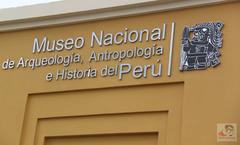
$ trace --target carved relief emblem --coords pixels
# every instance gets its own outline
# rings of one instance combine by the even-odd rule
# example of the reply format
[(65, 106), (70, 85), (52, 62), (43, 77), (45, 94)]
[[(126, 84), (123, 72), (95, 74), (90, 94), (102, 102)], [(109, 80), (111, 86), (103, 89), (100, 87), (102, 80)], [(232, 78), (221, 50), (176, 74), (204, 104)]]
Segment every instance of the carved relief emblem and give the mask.
[(219, 56), (221, 55), (219, 50), (222, 46), (222, 34), (221, 30), (224, 24), (220, 22), (210, 22), (206, 23), (203, 23), (195, 25), (191, 27), (185, 27), (183, 31), (182, 42), (181, 46), (180, 67), (179, 66), (180, 71), (184, 71), (197, 70), (206, 69), (209, 67), (215, 67), (219, 65), (220, 63)]

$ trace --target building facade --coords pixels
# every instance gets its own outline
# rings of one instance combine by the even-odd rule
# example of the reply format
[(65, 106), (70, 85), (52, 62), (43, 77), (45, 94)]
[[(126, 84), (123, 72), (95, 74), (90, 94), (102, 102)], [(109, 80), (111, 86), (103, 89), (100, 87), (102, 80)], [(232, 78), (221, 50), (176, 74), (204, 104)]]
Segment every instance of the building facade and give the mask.
[(92, 0), (88, 1), (67, 1), (9, 9), (0, 10), (0, 61), (1, 65), (0, 76), (0, 145), (123, 145), (226, 145), (239, 145), (240, 105), (240, 65), (239, 56), (240, 50), (238, 45), (240, 28), (240, 5), (240, 1), (210, 0), (189, 1), (169, 0), (111, 1), (105, 0), (100, 2)]

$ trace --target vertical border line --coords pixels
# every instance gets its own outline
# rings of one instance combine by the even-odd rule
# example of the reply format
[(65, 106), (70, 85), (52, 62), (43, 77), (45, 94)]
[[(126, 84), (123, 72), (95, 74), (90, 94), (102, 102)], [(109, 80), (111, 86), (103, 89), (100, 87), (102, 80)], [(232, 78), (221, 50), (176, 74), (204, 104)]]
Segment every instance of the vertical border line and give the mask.
[(168, 70), (168, 77), (172, 76), (171, 75), (172, 65), (172, 61), (173, 47), (174, 36), (175, 24), (176, 23), (172, 22), (171, 32), (170, 47), (169, 57)]

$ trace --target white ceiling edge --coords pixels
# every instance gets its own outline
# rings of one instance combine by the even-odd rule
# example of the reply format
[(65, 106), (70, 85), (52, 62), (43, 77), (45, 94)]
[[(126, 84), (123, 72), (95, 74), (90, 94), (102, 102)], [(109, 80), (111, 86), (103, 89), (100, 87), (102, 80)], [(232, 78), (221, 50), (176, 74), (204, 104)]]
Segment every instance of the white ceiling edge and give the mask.
[(102, 1), (96, 0), (66, 0), (64, 1), (60, 1), (48, 3), (38, 4), (29, 6), (17, 7), (16, 8), (0, 9), (0, 22), (15, 20), (26, 19), (38, 17), (42, 17), (54, 15), (57, 15), (80, 12), (84, 12), (92, 10), (103, 9), (113, 7), (118, 7), (130, 5), (135, 4), (140, 4), (146, 2), (153, 2), (158, 0), (100, 0)]
[(23, 0), (18, 1), (20, 0), (7, 0), (9, 1), (4, 0), (7, 2), (1, 2), (0, 7), (0, 9), (5, 9), (14, 8), (27, 6), (31, 6), (40, 4), (44, 4), (54, 2), (61, 1), (59, 0), (29, 0), (31, 1), (27, 0), (29, 1)]
[(101, 4), (99, 0), (67, 0), (65, 1), (51, 2), (51, 3), (29, 6), (14, 8), (4, 9), (0, 10), (0, 32), (41, 27), (56, 25), (60, 25), (79, 22), (117, 17), (147, 13), (159, 11), (164, 11), (173, 9), (177, 9), (195, 6), (198, 6), (214, 4), (227, 2), (231, 2), (233, 0), (101, 0)]

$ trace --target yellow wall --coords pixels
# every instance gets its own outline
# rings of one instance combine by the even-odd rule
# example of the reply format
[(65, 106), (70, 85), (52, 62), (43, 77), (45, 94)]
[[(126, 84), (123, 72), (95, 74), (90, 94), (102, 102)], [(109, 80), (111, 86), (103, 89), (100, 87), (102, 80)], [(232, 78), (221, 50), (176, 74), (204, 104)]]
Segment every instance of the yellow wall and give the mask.
[[(239, 87), (240, 79), (239, 43), (240, 21), (239, 17), (240, 11), (240, 2), (234, 3), (222, 4), (150, 14), (82, 23), (72, 25), (41, 28), (0, 33), (0, 63), (7, 59), (17, 60), (21, 57), (32, 58), (49, 57), (56, 54), (63, 55), (71, 54), (72, 52), (79, 53), (86, 59), (92, 50), (98, 51), (107, 50), (117, 50), (139, 46), (151, 46), (155, 43), (164, 46), (164, 53), (161, 57), (161, 62), (163, 66), (163, 75), (159, 78), (150, 77), (135, 79), (129, 75), (125, 75), (123, 80), (119, 80), (115, 77), (98, 77), (93, 79), (46, 81), (45, 77), (46, 73), (55, 71), (64, 67), (60, 65), (37, 68), (33, 70), (27, 68), (23, 69), (0, 70), (0, 144), (5, 145), (43, 145), (44, 141), (46, 145), (77, 144), (120, 144), (183, 145), (215, 145), (219, 144), (236, 145), (240, 143), (238, 134), (238, 142), (217, 143), (216, 128), (216, 123), (236, 123), (240, 125), (239, 111), (240, 107), (240, 91)], [(223, 46), (220, 50), (222, 56), (220, 57), (221, 63), (218, 67), (200, 71), (181, 72), (178, 70), (181, 39), (183, 29), (185, 25), (191, 26), (199, 23), (220, 21), (224, 22), (223, 33)], [(102, 30), (109, 32), (116, 32), (123, 31), (126, 26), (131, 30), (136, 29), (162, 27), (163, 22), (167, 24), (166, 40), (155, 42), (149, 42), (108, 46), (100, 48), (99, 47), (89, 48), (90, 33)], [(34, 54), (32, 52), (33, 39), (36, 37), (41, 38), (45, 36), (52, 40), (56, 39), (74, 37), (84, 35), (87, 41), (85, 47), (79, 50)], [(174, 40), (172, 75), (168, 78), (167, 73), (171, 21), (176, 23)], [(115, 61), (86, 63), (82, 64), (71, 64), (68, 69), (95, 67), (99, 69), (106, 65), (116, 65), (120, 63)], [(125, 60), (121, 63), (129, 63), (133, 65), (156, 64), (157, 56), (147, 60), (141, 58)]]

